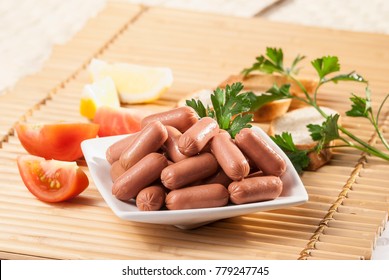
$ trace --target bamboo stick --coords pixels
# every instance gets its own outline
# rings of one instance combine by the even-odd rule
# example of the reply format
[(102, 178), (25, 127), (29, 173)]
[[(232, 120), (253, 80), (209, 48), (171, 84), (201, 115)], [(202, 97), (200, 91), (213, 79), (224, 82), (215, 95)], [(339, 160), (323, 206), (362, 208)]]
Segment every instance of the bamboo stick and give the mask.
[(319, 241), (320, 242), (315, 243), (315, 248), (321, 251), (340, 252), (346, 254), (353, 255), (362, 256), (366, 259), (370, 259), (371, 257), (371, 249), (369, 249), (344, 245), (335, 244), (327, 243)]
[(365, 259), (364, 256), (351, 254), (346, 254), (335, 252), (329, 252), (321, 250), (312, 250), (311, 249), (310, 254), (307, 258), (309, 260), (361, 260)]
[(374, 242), (372, 240), (368, 240), (359, 238), (355, 238), (340, 236), (336, 236), (325, 234), (324, 234), (319, 237), (319, 241), (325, 242), (326, 243), (330, 243), (347, 245), (351, 246), (364, 248), (369, 250), (372, 251), (373, 249)]
[(274, 213), (267, 211), (269, 212), (262, 212), (251, 214), (245, 215), (249, 217), (254, 217), (261, 220), (265, 219), (268, 220), (276, 220), (285, 222), (289, 222), (299, 224), (315, 225), (316, 227), (320, 222), (320, 218), (311, 217), (295, 215), (292, 213), (285, 214), (281, 213)]

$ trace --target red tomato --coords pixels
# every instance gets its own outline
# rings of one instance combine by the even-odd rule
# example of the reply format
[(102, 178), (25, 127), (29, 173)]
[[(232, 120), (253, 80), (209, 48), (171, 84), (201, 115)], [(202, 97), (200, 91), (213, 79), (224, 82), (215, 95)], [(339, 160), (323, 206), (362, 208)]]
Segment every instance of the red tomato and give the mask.
[(45, 160), (44, 158), (30, 155), (22, 155), (17, 158), (17, 163), (21, 177), (28, 190), (39, 199), (46, 202), (59, 202), (71, 199), (78, 195), (88, 187), (89, 183), (87, 175), (77, 166), (76, 162), (72, 162), (52, 160)]
[(41, 125), (25, 124), (17, 124), (16, 127), (17, 134), (20, 141), (23, 146), (30, 154), (43, 157), (47, 159), (53, 159), (67, 161), (74, 161), (83, 156), (80, 144), (84, 140), (96, 137), (99, 127), (97, 124), (87, 123), (57, 123), (53, 124), (45, 124)]
[(131, 108), (114, 108), (106, 106), (102, 106), (97, 109), (93, 122), (99, 124), (100, 128), (98, 134), (100, 137), (107, 136), (119, 135), (124, 134), (128, 134), (140, 131), (141, 128), (140, 125), (141, 120), (146, 116), (150, 114), (150, 112), (146, 110), (135, 109)]

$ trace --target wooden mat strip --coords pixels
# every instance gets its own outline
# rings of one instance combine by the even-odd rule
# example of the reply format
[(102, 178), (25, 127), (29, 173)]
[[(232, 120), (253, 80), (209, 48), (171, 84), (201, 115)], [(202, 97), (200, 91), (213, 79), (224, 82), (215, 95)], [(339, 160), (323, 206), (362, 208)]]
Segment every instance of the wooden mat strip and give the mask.
[[(311, 237), (305, 248), (301, 251), (299, 259), (309, 259), (312, 255), (312, 251), (317, 249), (317, 244), (321, 237), (324, 233), (325, 229), (329, 227), (329, 223), (335, 219), (335, 215), (338, 211), (338, 210), (344, 203), (347, 199), (354, 197), (354, 192), (353, 186), (364, 168), (368, 161), (367, 159), (368, 155), (363, 152), (357, 164), (350, 177), (342, 188), (335, 202), (332, 204), (324, 218), (321, 220), (319, 226)], [(379, 193), (373, 197), (366, 192), (363, 192), (361, 198), (374, 201), (374, 204), (377, 205), (377, 201), (383, 201), (383, 205), (382, 207), (385, 212), (385, 216), (380, 226), (378, 229), (380, 232), (383, 229), (388, 218), (389, 203), (389, 196), (383, 196)], [(368, 143), (373, 146), (377, 143), (378, 134), (375, 132), (371, 137)], [(385, 118), (384, 122), (389, 119), (389, 111), (388, 111)], [(386, 127), (382, 124), (379, 128), (383, 131)], [(387, 193), (388, 189), (385, 189), (386, 194)], [(385, 149), (380, 149), (383, 151)]]
[[(0, 239), (9, 241), (0, 249), (0, 257), (14, 257), (13, 252), (18, 252), (21, 257), (32, 256), (51, 258), (92, 259), (254, 259), (368, 259), (388, 216), (388, 189), (385, 183), (389, 180), (388, 175), (384, 171), (387, 166), (385, 162), (367, 157), (362, 162), (360, 153), (345, 149), (338, 149), (330, 165), (324, 167), (317, 172), (306, 172), (302, 177), (310, 197), (309, 202), (300, 206), (252, 214), (219, 221), (191, 231), (183, 231), (171, 226), (143, 224), (123, 221), (116, 217), (106, 205), (92, 182), (87, 190), (75, 200), (57, 205), (44, 204), (33, 198), (23, 185), (15, 165), (17, 155), (25, 153), (16, 137), (10, 134), (0, 150), (1, 181), (0, 186), (0, 210), (1, 222), (4, 229), (0, 234)], [(44, 102), (31, 110), (24, 118), (29, 122), (66, 120), (85, 121), (78, 113), (79, 95), (84, 84), (89, 82), (84, 64), (94, 56), (109, 60), (168, 66), (173, 67), (175, 82), (172, 90), (153, 106), (170, 108), (186, 93), (199, 87), (215, 86), (228, 76), (237, 72), (250, 62), (259, 48), (251, 49), (251, 36), (242, 35), (241, 44), (231, 47), (230, 40), (235, 36), (249, 33), (260, 39), (268, 29), (279, 30), (277, 24), (232, 19), (227, 22), (224, 17), (162, 9), (145, 9), (139, 15), (139, 10), (135, 9), (139, 17), (134, 22), (132, 15), (124, 15), (108, 39), (92, 54), (83, 54), (80, 65), (67, 67), (62, 60), (57, 61), (59, 67), (76, 70), (70, 79), (64, 83)], [(344, 125), (356, 132), (367, 131), (362, 137), (368, 139), (373, 133), (366, 122), (356, 126), (354, 120), (344, 117)], [(79, 45), (87, 45), (90, 39), (99, 29), (90, 25), (80, 37)], [(329, 94), (320, 100), (321, 104), (334, 106), (338, 105), (336, 90), (329, 88)], [(266, 34), (280, 41), (288, 40), (289, 34), (283, 34), (282, 40), (273, 34)], [(106, 13), (108, 18), (116, 17), (117, 10)], [(115, 7), (120, 10), (135, 10), (124, 5)], [(292, 32), (300, 33), (302, 29), (292, 27)], [(72, 46), (70, 52), (78, 53)], [(156, 34), (149, 30), (160, 30)], [(208, 37), (207, 46), (203, 43)], [(346, 187), (347, 193), (341, 192)], [(265, 24), (267, 29), (260, 28)], [(240, 55), (234, 58), (237, 51)], [(297, 45), (291, 50), (301, 47)], [(87, 167), (82, 167), (88, 173)]]

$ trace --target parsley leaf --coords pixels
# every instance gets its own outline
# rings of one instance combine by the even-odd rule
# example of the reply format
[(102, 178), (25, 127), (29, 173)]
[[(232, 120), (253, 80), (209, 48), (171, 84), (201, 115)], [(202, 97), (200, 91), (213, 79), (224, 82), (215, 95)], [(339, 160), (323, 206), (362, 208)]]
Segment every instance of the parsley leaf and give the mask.
[(268, 47), (266, 53), (269, 59), (264, 61), (264, 64), (267, 69), (268, 69), (269, 73), (271, 73), (275, 71), (283, 71), (283, 52), (281, 48), (277, 49), (278, 48), (272, 48)]
[(318, 152), (322, 150), (324, 146), (330, 142), (331, 141), (339, 138), (338, 122), (339, 116), (338, 114), (334, 114), (336, 115), (331, 115), (327, 117), (327, 119), (321, 124), (323, 125), (311, 124), (307, 125), (308, 129), (311, 133), (311, 139), (318, 142), (316, 149)]
[(340, 65), (338, 61), (338, 57), (334, 56), (323, 56), (325, 57), (314, 59), (311, 63), (316, 70), (318, 74), (321, 81), (325, 78), (325, 76), (331, 73), (336, 72), (340, 70)]
[(251, 100), (248, 98), (247, 93), (240, 93), (243, 88), (243, 84), (238, 82), (231, 85), (231, 86), (227, 85), (225, 89), (225, 110), (229, 110), (230, 111), (232, 115), (234, 115), (242, 113), (247, 112), (250, 110), (251, 106)]
[(301, 174), (304, 168), (306, 168), (309, 164), (310, 160), (308, 156), (308, 154), (309, 150), (298, 150), (293, 141), (292, 136), (289, 132), (284, 132), (280, 135), (271, 136), (271, 138), (285, 153), (291, 161), (294, 167), (299, 174)]
[(273, 84), (273, 86), (267, 90), (264, 94), (259, 95), (255, 95), (255, 94), (251, 92), (247, 93), (251, 101), (251, 107), (250, 111), (255, 111), (257, 110), (267, 103), (277, 100), (284, 99), (292, 98), (292, 96), (290, 92), (290, 84), (285, 84), (280, 87), (276, 84)]
[(329, 74), (336, 72), (340, 70), (340, 65), (338, 59), (338, 57), (334, 56), (323, 56), (325, 57), (314, 59), (311, 63), (317, 72), (319, 76), (321, 84), (329, 82), (333, 82), (336, 83), (340, 81), (350, 81), (366, 83), (368, 82), (360, 75), (353, 71), (347, 74), (340, 74), (329, 78), (325, 77)]
[(367, 83), (367, 82), (362, 76), (358, 74), (354, 71), (351, 72), (347, 74), (341, 74), (328, 79), (326, 82), (332, 82), (336, 83), (339, 81), (351, 81), (358, 82)]
[(248, 123), (251, 122), (253, 117), (253, 115), (251, 114), (247, 114), (243, 115), (239, 115), (234, 118), (231, 124), (229, 129), (227, 130), (230, 134), (232, 138), (235, 138), (236, 134), (238, 134), (241, 129), (246, 128), (251, 128), (252, 126), (252, 125)]
[[(251, 102), (249, 97), (247, 93), (239, 93), (243, 88), (243, 84), (238, 82), (231, 85), (227, 85), (225, 89), (217, 88), (211, 96), (211, 99), (215, 116), (220, 128), (226, 130), (230, 133), (232, 137), (243, 128), (251, 121), (253, 115), (248, 115), (248, 117), (240, 117), (235, 115), (240, 115), (249, 111), (251, 107)], [(239, 118), (235, 121), (233, 120)]]
[(215, 119), (218, 123), (220, 128), (228, 131), (233, 138), (241, 129), (252, 126), (248, 123), (252, 121), (253, 114), (242, 114), (249, 112), (252, 106), (250, 96), (255, 94), (251, 92), (240, 93), (244, 87), (242, 83), (238, 82), (231, 85), (227, 85), (225, 89), (217, 88), (211, 95), (212, 108), (205, 109), (205, 107), (200, 100), (186, 100), (186, 104), (194, 109), (201, 118), (207, 116)]
[(298, 70), (296, 67), (299, 62), (306, 57), (298, 55), (294, 60), (290, 68), (284, 68), (283, 62), (283, 58), (284, 58), (282, 49), (272, 48), (268, 47), (266, 50), (266, 56), (262, 55), (258, 57), (256, 57), (256, 61), (250, 68), (246, 68), (242, 70), (242, 75), (246, 76), (254, 71), (258, 71), (263, 72), (268, 74), (277, 73), (284, 74), (288, 74), (292, 73), (297, 74)]
[(261, 71), (263, 63), (264, 63), (265, 57), (262, 55), (258, 57), (256, 57), (256, 61), (250, 68), (246, 68), (241, 71), (241, 73), (245, 76), (249, 75), (251, 72), (256, 71)]
[(196, 112), (200, 118), (206, 117), (207, 115), (207, 110), (206, 110), (204, 105), (203, 104), (200, 100), (190, 99), (192, 100), (186, 100), (186, 105), (193, 108)]
[(352, 101), (352, 109), (346, 112), (347, 117), (348, 116), (355, 117), (361, 117), (368, 118), (370, 113), (372, 112), (371, 101), (371, 97), (370, 90), (366, 88), (366, 98), (362, 98), (354, 94), (353, 93), (351, 98), (350, 96), (350, 100)]
[(223, 90), (219, 88), (217, 88), (211, 96), (212, 106), (213, 104), (213, 109), (215, 113), (215, 118), (217, 121), (221, 129), (227, 129), (229, 125), (232, 115), (228, 113), (224, 113), (223, 107), (225, 103), (225, 95)]
[(291, 74), (292, 73), (297, 75), (300, 69), (301, 68), (296, 68), (297, 64), (305, 58), (305, 56), (303, 56), (297, 55), (297, 56), (292, 63), (291, 67), (286, 69), (288, 74)]

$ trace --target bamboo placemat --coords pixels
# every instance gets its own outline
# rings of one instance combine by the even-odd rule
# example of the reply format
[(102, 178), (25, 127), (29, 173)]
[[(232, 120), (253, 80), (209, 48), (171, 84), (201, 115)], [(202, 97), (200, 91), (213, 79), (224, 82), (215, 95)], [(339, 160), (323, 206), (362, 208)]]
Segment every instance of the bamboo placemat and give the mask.
[[(175, 79), (173, 87), (157, 102), (148, 107), (167, 109), (174, 106), (179, 98), (195, 90), (214, 87), (231, 74), (236, 74), (253, 62), (254, 58), (268, 46), (283, 47), (287, 61), (291, 61), (297, 53), (306, 54), (310, 59), (327, 54), (338, 55), (345, 72), (356, 69), (370, 81), (376, 107), (388, 89), (389, 56), (385, 55), (389, 37), (370, 34), (335, 31), (269, 22), (258, 19), (244, 19), (158, 8), (150, 8), (125, 4), (112, 3), (95, 19), (91, 20), (73, 40), (64, 46), (56, 48), (42, 71), (20, 81), (12, 92), (0, 97), (1, 122), (0, 177), (0, 258), (103, 259), (369, 259), (376, 240), (388, 219), (389, 193), (388, 163), (347, 149), (338, 150), (330, 164), (315, 172), (305, 172), (302, 178), (310, 197), (308, 202), (300, 206), (252, 214), (223, 220), (189, 231), (179, 229), (172, 226), (145, 224), (120, 220), (108, 208), (92, 182), (84, 193), (72, 201), (53, 205), (40, 202), (27, 191), (20, 178), (15, 161), (17, 155), (26, 153), (13, 133), (13, 126), (17, 121), (42, 122), (63, 120), (72, 121), (87, 121), (78, 114), (79, 98), (83, 86), (89, 82), (85, 67), (93, 56), (106, 60), (172, 67)], [(364, 90), (354, 84), (348, 83), (329, 87), (320, 96), (320, 104), (332, 107), (343, 113), (348, 109), (347, 100), (350, 92)], [(342, 116), (344, 126), (374, 144), (377, 138), (367, 124)], [(388, 139), (388, 105), (381, 123)], [(302, 74), (308, 77), (313, 74), (310, 70), (303, 70)]]

